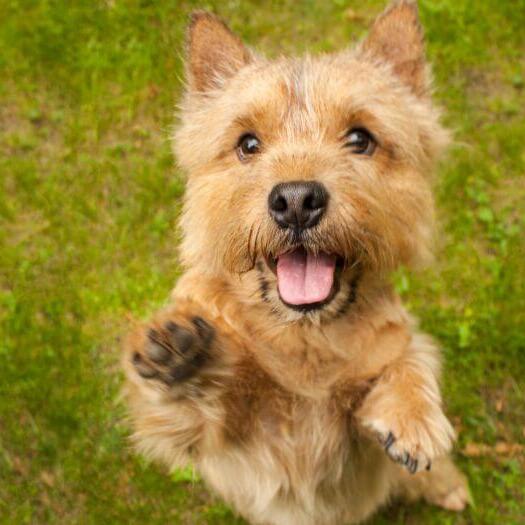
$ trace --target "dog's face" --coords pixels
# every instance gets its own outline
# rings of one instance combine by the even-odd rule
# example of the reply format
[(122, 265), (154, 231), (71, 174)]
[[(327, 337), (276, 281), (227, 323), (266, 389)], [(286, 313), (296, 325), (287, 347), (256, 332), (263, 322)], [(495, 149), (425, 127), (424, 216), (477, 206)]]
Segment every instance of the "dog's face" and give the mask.
[(176, 155), (189, 176), (182, 226), (184, 233), (182, 254), (185, 264), (213, 274), (254, 274), (264, 300), (291, 318), (322, 311), (331, 315), (341, 310), (354, 293), (355, 279), (364, 272), (384, 274), (402, 264), (412, 265), (426, 256), (432, 230), (432, 203), (428, 173), (435, 158), (448, 139), (430, 102), (428, 73), (423, 56), (423, 43), (415, 6), (407, 1), (398, 3), (376, 20), (368, 39), (354, 50), (326, 56), (268, 61), (252, 54), (220, 21), (205, 12), (195, 14), (189, 31), (188, 88), (182, 108), (182, 123), (175, 136)]

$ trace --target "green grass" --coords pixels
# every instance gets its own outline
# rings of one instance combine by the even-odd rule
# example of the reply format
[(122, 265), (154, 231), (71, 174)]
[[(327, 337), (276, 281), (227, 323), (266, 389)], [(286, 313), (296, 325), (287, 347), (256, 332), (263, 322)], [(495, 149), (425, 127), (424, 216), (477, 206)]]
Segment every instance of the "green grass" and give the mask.
[[(230, 510), (212, 499), (201, 484), (186, 473), (171, 478), (162, 470), (132, 455), (119, 401), (118, 339), (129, 317), (146, 316), (162, 304), (178, 274), (175, 256), (177, 237), (174, 227), (184, 183), (174, 167), (167, 138), (181, 84), (181, 43), (187, 13), (196, 6), (217, 10), (249, 42), (268, 52), (338, 49), (360, 35), (384, 3), (376, 0), (297, 1), (157, 2), (144, 0), (62, 1), (0, 0), (0, 523), (98, 524), (237, 523)], [(456, 132), (457, 143), (435, 180), (442, 235), (435, 267), (418, 276), (397, 275), (397, 285), (409, 307), (443, 344), (445, 357), (444, 389), (449, 413), (460, 432), (458, 451), (470, 443), (525, 442), (525, 30), (525, 1), (422, 0), (421, 10), (436, 75), (436, 96), (446, 110), (446, 121)], [(458, 460), (470, 478), (476, 506), (458, 517), (423, 505), (394, 507), (375, 518), (372, 524), (517, 524), (525, 522), (525, 460), (524, 455), (468, 457), (458, 454)]]

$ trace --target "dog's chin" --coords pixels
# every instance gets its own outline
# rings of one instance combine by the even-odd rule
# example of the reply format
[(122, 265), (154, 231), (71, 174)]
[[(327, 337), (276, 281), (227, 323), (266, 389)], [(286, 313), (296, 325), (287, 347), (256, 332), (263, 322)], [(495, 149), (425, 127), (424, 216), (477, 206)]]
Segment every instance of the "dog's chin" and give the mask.
[(345, 266), (345, 261), (343, 257), (323, 252), (311, 253), (301, 246), (286, 251), (274, 258), (266, 258), (266, 265), (276, 277), (277, 294), (281, 303), (287, 308), (299, 313), (305, 313), (321, 311), (333, 302), (340, 290), (340, 283), (342, 271)]

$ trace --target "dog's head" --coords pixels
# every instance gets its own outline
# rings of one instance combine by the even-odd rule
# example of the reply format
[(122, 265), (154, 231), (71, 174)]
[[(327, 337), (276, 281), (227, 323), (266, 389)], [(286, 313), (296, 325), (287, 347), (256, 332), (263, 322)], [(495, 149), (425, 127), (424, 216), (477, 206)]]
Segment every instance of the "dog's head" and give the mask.
[(188, 35), (187, 88), (181, 108), (181, 124), (175, 135), (175, 148), (180, 164), (189, 175), (182, 225), (184, 236), (181, 248), (183, 263), (209, 273), (253, 275), (260, 287), (261, 295), (275, 309), (297, 317), (313, 311), (338, 311), (353, 294), (356, 275), (365, 272), (383, 275), (401, 264), (412, 265), (426, 258), (431, 240), (433, 208), (429, 180), (430, 166), (447, 141), (447, 134), (439, 123), (439, 112), (431, 105), (429, 71), (424, 58), (423, 36), (414, 2), (398, 1), (376, 20), (367, 38), (354, 49), (323, 56), (269, 61), (253, 53), (215, 16), (202, 12), (193, 15)]

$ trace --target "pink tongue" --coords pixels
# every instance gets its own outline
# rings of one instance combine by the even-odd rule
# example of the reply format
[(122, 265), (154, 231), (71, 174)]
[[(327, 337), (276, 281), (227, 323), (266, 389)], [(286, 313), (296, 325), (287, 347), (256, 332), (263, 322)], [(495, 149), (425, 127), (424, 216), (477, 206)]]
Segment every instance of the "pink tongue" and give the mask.
[(292, 252), (281, 255), (278, 259), (277, 268), (278, 289), (281, 297), (286, 303), (294, 305), (301, 305), (321, 302), (327, 299), (332, 289), (336, 262), (335, 256), (322, 253), (315, 256), (307, 253), (302, 249), (298, 249)]

